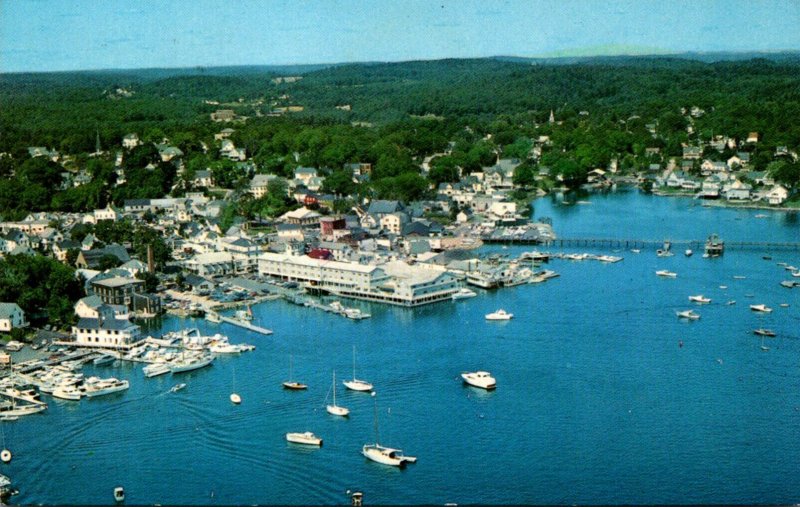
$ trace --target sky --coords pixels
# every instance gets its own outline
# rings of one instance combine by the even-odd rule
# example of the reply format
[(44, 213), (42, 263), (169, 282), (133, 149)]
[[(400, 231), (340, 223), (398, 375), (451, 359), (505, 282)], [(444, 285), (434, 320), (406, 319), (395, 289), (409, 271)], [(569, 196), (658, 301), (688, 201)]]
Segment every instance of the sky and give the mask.
[(84, 70), (93, 69), (296, 64), (420, 60), (496, 56), (547, 56), (609, 54), (646, 54), (687, 52), (800, 50), (800, 0), (456, 0), (257, 0), (0, 0), (0, 72)]

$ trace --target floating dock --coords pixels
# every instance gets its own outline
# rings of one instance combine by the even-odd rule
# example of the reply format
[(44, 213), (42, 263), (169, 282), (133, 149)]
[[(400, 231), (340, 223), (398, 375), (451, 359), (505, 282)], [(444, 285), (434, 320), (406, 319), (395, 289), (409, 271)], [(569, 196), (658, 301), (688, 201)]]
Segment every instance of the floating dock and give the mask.
[(258, 326), (252, 324), (248, 322), (224, 316), (220, 316), (221, 320), (226, 323), (257, 333), (265, 335), (269, 335), (273, 333), (271, 330)]

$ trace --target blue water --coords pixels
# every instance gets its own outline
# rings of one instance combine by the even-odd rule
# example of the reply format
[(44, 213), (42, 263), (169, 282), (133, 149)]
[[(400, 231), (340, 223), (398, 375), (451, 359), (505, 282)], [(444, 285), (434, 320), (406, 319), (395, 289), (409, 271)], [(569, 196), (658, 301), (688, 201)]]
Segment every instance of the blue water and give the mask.
[[(658, 258), (652, 250), (637, 254), (620, 250), (621, 263), (553, 261), (547, 266), (562, 275), (545, 283), (479, 293), (480, 297), (411, 310), (349, 301), (374, 315), (361, 323), (276, 300), (253, 307), (257, 322), (276, 331), (264, 337), (223, 324), (165, 318), (163, 331), (190, 325), (258, 346), (256, 351), (216, 360), (213, 367), (175, 377), (143, 378), (140, 366), (100, 367), (97, 372), (131, 379), (131, 389), (117, 396), (74, 402), (51, 401), (47, 412), (3, 425), (3, 437), (15, 460), (0, 468), (21, 491), (13, 501), (26, 504), (110, 504), (114, 486), (124, 484), (128, 504), (339, 504), (348, 502), (347, 490), (363, 490), (367, 504), (472, 503), (796, 503), (800, 496), (800, 291), (779, 286), (789, 275), (777, 262), (800, 266), (800, 252), (776, 252), (730, 251), (720, 258), (684, 257)], [(550, 216), (558, 236), (701, 239), (716, 231), (726, 240), (800, 241), (798, 216), (779, 212), (703, 208), (697, 200), (650, 197), (633, 191), (583, 197), (592, 204), (564, 206), (559, 199), (544, 198), (534, 202), (534, 216)], [(351, 409), (349, 421), (327, 415), (324, 406), (334, 368), (338, 381), (352, 376), (352, 345), (357, 349), (356, 375), (376, 384), (380, 440), (420, 459), (403, 471), (369, 462), (359, 453), (362, 444), (374, 441), (372, 397), (338, 388), (337, 403)], [(486, 368), (498, 379), (497, 391), (486, 392), (462, 386), (459, 372)], [(284, 442), (284, 432), (308, 430), (324, 438), (323, 448), (306, 449)], [(687, 296), (700, 293), (712, 298), (712, 304), (694, 307), (703, 317), (692, 323), (678, 320), (674, 311), (692, 308)], [(289, 355), (293, 355), (293, 377), (310, 385), (306, 392), (284, 392), (279, 384), (289, 377)], [(778, 332), (765, 353), (752, 329), (766, 326)], [(486, 322), (482, 316), (501, 307), (516, 314), (510, 322)], [(515, 255), (531, 247), (495, 247), (481, 251)], [(760, 302), (775, 308), (771, 315), (757, 315), (747, 307)], [(233, 385), (244, 401), (238, 407), (227, 401)], [(658, 268), (678, 272), (677, 279), (658, 279)], [(178, 381), (189, 385), (177, 394), (167, 392)], [(577, 248), (570, 251), (613, 253), (607, 249)]]

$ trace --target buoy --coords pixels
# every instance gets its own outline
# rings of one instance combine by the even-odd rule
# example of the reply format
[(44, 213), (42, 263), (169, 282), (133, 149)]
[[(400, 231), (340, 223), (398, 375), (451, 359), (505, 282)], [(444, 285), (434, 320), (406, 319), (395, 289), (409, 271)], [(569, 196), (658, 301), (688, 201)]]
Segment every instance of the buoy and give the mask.
[(117, 502), (121, 502), (124, 501), (125, 497), (124, 491), (123, 487), (119, 486), (114, 488), (114, 497)]
[(3, 449), (0, 453), (0, 461), (1, 459), (4, 463), (8, 463), (12, 460), (12, 456), (11, 452), (7, 449)]

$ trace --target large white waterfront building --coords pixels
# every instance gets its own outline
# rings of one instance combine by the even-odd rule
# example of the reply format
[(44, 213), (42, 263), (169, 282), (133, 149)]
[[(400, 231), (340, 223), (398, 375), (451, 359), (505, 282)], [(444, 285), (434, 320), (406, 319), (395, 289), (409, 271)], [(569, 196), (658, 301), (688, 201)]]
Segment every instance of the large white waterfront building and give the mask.
[(461, 288), (458, 279), (440, 266), (415, 264), (411, 265), (401, 261), (392, 261), (379, 265), (366, 265), (357, 263), (318, 259), (302, 255), (281, 254), (268, 252), (260, 255), (258, 269), (260, 275), (279, 277), (285, 280), (305, 282), (311, 286), (336, 295), (404, 306), (418, 306), (448, 299)]

